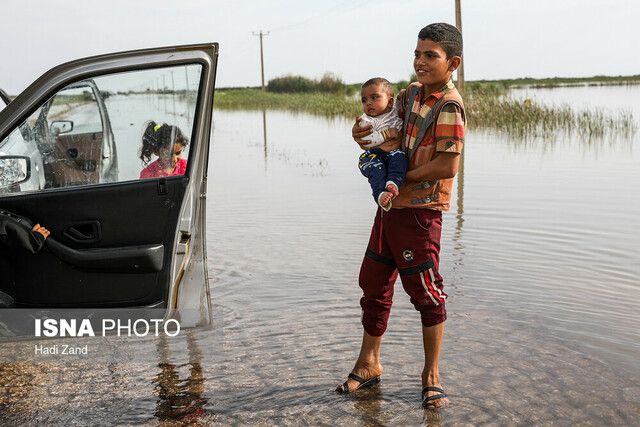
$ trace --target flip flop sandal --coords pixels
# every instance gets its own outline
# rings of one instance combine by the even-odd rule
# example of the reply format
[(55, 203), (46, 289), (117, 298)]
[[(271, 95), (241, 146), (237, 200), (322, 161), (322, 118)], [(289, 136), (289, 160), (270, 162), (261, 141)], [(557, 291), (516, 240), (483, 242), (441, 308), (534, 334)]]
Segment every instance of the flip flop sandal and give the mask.
[[(435, 409), (438, 407), (432, 401), (437, 400), (443, 398), (447, 396), (443, 389), (439, 387), (429, 386), (422, 390), (423, 401), (422, 403), (424, 408), (431, 409)], [(425, 393), (429, 391), (434, 391), (439, 393), (432, 396), (424, 397)]]
[(348, 378), (352, 379), (360, 383), (354, 390), (350, 390), (348, 385), (348, 381), (345, 381), (342, 386), (342, 391), (339, 387), (335, 390), (339, 393), (344, 393), (344, 394), (353, 392), (359, 389), (364, 388), (370, 387), (380, 382), (380, 378), (379, 376), (369, 380), (366, 380), (356, 375), (357, 374), (349, 373)]

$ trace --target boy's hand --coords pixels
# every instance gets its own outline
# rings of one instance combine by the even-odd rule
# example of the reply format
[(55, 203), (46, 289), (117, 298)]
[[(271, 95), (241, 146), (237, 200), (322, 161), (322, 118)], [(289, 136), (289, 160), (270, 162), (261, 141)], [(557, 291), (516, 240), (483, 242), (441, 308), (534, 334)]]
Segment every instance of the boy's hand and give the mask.
[(402, 145), (402, 139), (397, 129), (395, 128), (389, 128), (390, 138), (383, 143), (377, 147), (387, 152), (394, 151), (392, 150), (400, 149)]
[(354, 140), (358, 143), (363, 150), (369, 150), (363, 146), (372, 142), (361, 139), (373, 133), (372, 125), (362, 126), (362, 127), (358, 124), (362, 120), (361, 116), (358, 116), (354, 125), (352, 128), (352, 136)]
[(38, 224), (36, 224), (31, 230), (39, 233), (43, 235), (45, 239), (50, 235), (50, 231), (43, 227)]

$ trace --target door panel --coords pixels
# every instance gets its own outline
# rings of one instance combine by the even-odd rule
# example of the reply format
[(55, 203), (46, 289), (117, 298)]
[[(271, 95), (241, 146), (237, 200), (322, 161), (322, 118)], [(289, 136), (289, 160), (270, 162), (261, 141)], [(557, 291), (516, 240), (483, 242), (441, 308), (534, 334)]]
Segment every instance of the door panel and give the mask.
[[(157, 284), (168, 282), (166, 260), (170, 260), (175, 243), (175, 229), (167, 224), (177, 224), (180, 206), (176, 201), (182, 200), (189, 180), (185, 176), (165, 179), (166, 194), (158, 194), (159, 182), (149, 180), (91, 188), (78, 188), (71, 191), (54, 191), (16, 196), (3, 200), (4, 209), (43, 224), (51, 231), (51, 238), (59, 245), (80, 253), (84, 251), (88, 260), (78, 260), (55, 245), (46, 244), (40, 253), (10, 252), (1, 257), (4, 287), (2, 291), (13, 296), (17, 306), (60, 307), (98, 307), (143, 306), (166, 302), (168, 287)], [(71, 224), (100, 223), (100, 239), (84, 243), (79, 239), (72, 239), (65, 232)], [(162, 247), (162, 266), (158, 271), (146, 264), (137, 270), (133, 266), (140, 263), (136, 258), (144, 247), (153, 252), (149, 247)], [(118, 262), (100, 257), (100, 251), (112, 252), (112, 256), (123, 253)], [(44, 206), (56, 208), (43, 210)], [(89, 256), (92, 252), (97, 253), (94, 257)]]
[[(0, 250), (0, 290), (13, 296), (17, 307), (165, 307), (168, 311), (174, 308), (193, 308), (200, 311), (198, 322), (210, 320), (204, 227), (205, 215), (206, 173), (218, 44), (205, 44), (119, 53), (84, 59), (61, 65), (45, 74), (0, 112), (0, 156), (21, 156), (31, 166), (29, 182), (0, 187), (0, 208), (23, 216), (48, 228), (52, 234), (39, 253)], [(187, 170), (177, 168), (182, 175), (140, 179), (140, 172), (146, 166), (140, 155), (143, 138), (151, 122), (179, 129), (187, 141), (181, 143)], [(160, 169), (171, 172), (172, 165), (165, 162)], [(160, 159), (155, 151), (150, 162)]]

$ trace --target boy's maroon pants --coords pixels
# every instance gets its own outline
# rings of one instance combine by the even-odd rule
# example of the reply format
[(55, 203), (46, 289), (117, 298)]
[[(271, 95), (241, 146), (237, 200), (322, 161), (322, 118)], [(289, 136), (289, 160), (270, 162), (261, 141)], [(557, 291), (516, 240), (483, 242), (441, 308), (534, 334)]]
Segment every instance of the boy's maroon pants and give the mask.
[(438, 271), (442, 218), (442, 212), (433, 210), (415, 208), (393, 209), (386, 212), (379, 208), (376, 216), (367, 250), (360, 271), (359, 284), (364, 293), (360, 301), (362, 309), (362, 321), (365, 331), (372, 336), (380, 336), (385, 332), (391, 307), (395, 281), (399, 273), (404, 288), (415, 307), (421, 314), (422, 325), (426, 327), (434, 326), (446, 320), (445, 300), (447, 296), (443, 291), (443, 281)]

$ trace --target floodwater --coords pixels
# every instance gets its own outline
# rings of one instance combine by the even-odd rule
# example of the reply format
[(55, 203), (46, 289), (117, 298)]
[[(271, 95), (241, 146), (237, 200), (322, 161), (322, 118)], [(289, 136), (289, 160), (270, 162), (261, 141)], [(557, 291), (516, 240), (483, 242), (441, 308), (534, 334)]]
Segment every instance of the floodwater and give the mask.
[[(388, 330), (382, 343), (382, 360), (385, 370), (380, 386), (345, 396), (331, 391), (346, 378), (357, 356), (362, 335), (357, 277), (375, 211), (366, 180), (357, 169), (358, 148), (350, 138), (351, 122), (278, 112), (215, 112), (208, 192), (208, 248), (214, 321), (213, 330), (191, 331), (178, 341), (158, 340), (156, 353), (146, 363), (2, 365), (0, 420), (3, 424), (174, 425), (193, 422), (208, 425), (637, 425), (640, 421), (640, 201), (640, 134), (587, 141), (561, 133), (555, 140), (531, 139), (524, 141), (489, 132), (469, 131), (450, 212), (444, 214), (441, 259), (449, 312), (441, 358), (441, 381), (453, 403), (440, 411), (422, 410), (420, 403), (420, 375), (423, 359), (419, 316), (398, 284)], [(591, 108), (605, 98), (609, 108), (629, 108), (640, 128), (640, 86), (519, 91), (513, 96), (569, 99), (579, 108)]]

